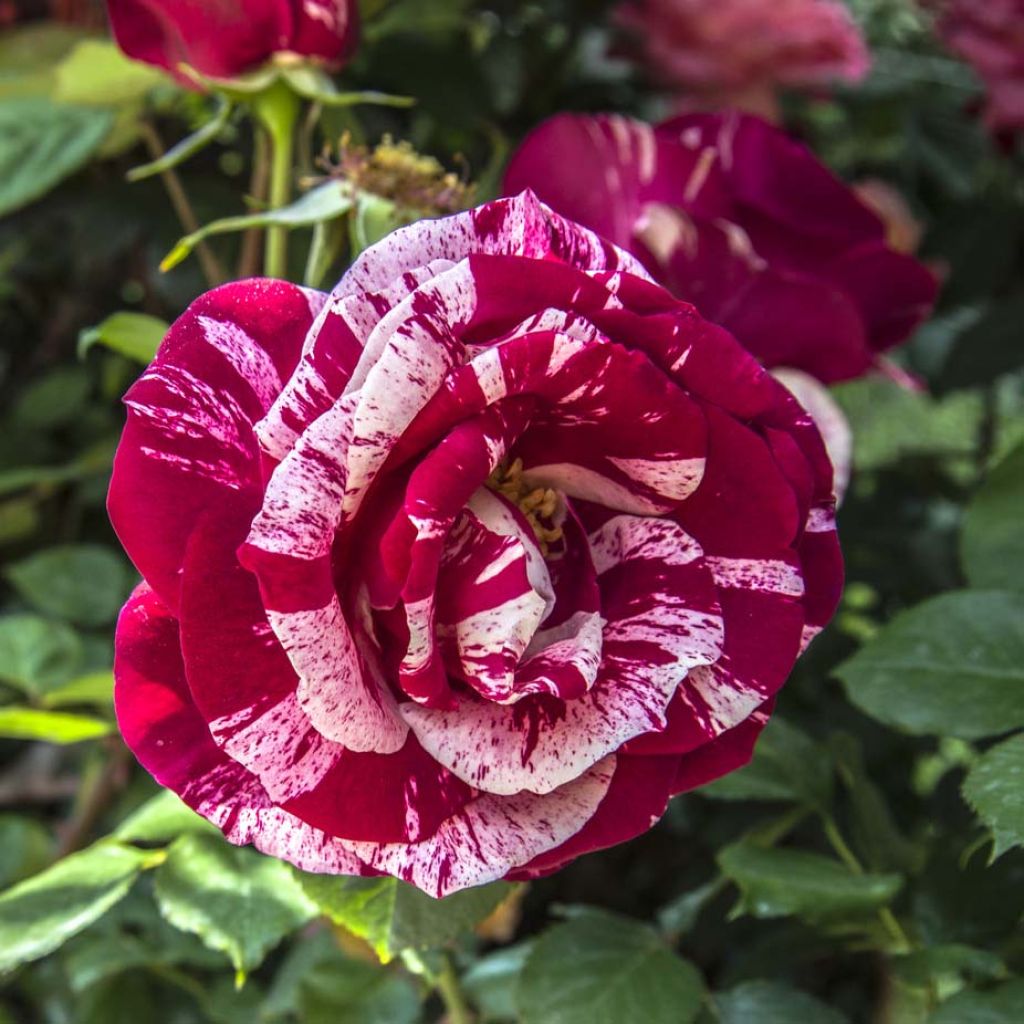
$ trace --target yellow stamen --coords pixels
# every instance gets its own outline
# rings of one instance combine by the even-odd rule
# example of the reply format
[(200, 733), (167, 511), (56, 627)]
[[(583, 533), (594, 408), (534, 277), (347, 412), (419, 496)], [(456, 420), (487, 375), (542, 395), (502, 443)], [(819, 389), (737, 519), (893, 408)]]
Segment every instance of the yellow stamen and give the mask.
[(544, 557), (549, 557), (550, 547), (564, 537), (563, 528), (552, 521), (559, 507), (559, 497), (557, 492), (551, 488), (535, 487), (523, 479), (523, 461), (517, 457), (512, 463), (498, 465), (486, 482), (487, 486), (517, 506), (530, 524)]

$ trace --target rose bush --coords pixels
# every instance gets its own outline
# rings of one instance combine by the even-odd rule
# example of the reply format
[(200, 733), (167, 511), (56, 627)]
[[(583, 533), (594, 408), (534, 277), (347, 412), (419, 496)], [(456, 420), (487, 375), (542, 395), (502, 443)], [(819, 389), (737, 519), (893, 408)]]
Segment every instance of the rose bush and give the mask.
[(126, 396), (130, 417), (115, 462), (108, 507), (119, 536), (144, 578), (121, 615), (116, 636), (116, 709), (124, 737), (146, 769), (227, 834), (314, 872), (398, 875), (436, 896), (499, 877), (533, 877), (650, 828), (672, 795), (743, 765), (800, 650), (834, 611), (841, 585), (828, 460), (817, 431), (792, 396), (726, 333), (651, 281), (635, 259), (524, 194), (445, 219), (421, 222), (391, 234), (358, 259), (330, 296), (267, 279), (229, 284), (198, 299), (171, 329), (154, 362)]
[(733, 334), (767, 366), (796, 368), (828, 384), (860, 375), (876, 364), (879, 355), (904, 340), (931, 310), (937, 291), (937, 279), (918, 260), (889, 246), (884, 222), (802, 145), (759, 118), (732, 113), (683, 115), (656, 127), (621, 116), (558, 115), (533, 130), (513, 157), (504, 180), (508, 194), (531, 187), (544, 202), (637, 255), (655, 278)]
[(334, 66), (342, 64), (356, 46), (358, 35), (358, 5), (352, 0), (178, 0), (106, 0), (111, 24), (117, 43), (128, 56), (176, 72), (183, 62), (206, 76), (233, 77), (259, 66), (276, 52), (287, 51)]

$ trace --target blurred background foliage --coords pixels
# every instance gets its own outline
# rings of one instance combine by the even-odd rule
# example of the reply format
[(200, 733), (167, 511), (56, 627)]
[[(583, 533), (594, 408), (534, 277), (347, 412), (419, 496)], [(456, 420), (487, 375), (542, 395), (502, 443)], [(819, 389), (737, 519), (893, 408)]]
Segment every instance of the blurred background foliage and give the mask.
[[(489, 886), (437, 903), (391, 880), (316, 879), (226, 843), (136, 768), (117, 736), (111, 706), (112, 623), (135, 578), (108, 525), (102, 504), (122, 417), (119, 399), (171, 321), (212, 278), (255, 271), (259, 238), (240, 229), (208, 237), (202, 256), (159, 271), (180, 236), (224, 216), (262, 215), (249, 122), (119, 55), (105, 35), (102, 7), (84, 0), (34, 4), (7, 1), (0, 12), (0, 294), (0, 1022), (278, 1022), (411, 1024), (461, 1012), (481, 1021), (802, 1024), (1019, 1024), (1024, 1018), (1024, 530), (1024, 178), (1020, 142), (988, 135), (978, 120), (981, 84), (935, 40), (929, 16), (909, 0), (850, 0), (874, 51), (874, 71), (862, 86), (784, 102), (785, 122), (847, 180), (879, 179), (898, 188), (923, 228), (922, 254), (945, 279), (938, 313), (897, 356), (923, 386), (910, 391), (878, 375), (835, 389), (857, 435), (854, 480), (840, 517), (849, 582), (837, 620), (800, 663), (749, 768), (675, 802), (652, 833), (527, 887)], [(364, 0), (365, 42), (338, 87), (416, 97), (415, 107), (326, 106), (304, 126), (305, 178), (319, 181), (330, 170), (314, 158), (324, 145), (372, 146), (388, 134), (435, 158), (481, 201), (495, 194), (508, 152), (528, 128), (556, 110), (616, 110), (654, 119), (668, 111), (666, 99), (619, 53), (604, 0)], [(306, 276), (330, 283), (354, 252), (415, 212), (392, 197), (357, 190), (346, 203), (320, 198), (291, 239), (293, 265), (302, 266), (315, 231), (319, 257)], [(171, 173), (129, 183), (126, 174), (198, 129), (207, 145)]]

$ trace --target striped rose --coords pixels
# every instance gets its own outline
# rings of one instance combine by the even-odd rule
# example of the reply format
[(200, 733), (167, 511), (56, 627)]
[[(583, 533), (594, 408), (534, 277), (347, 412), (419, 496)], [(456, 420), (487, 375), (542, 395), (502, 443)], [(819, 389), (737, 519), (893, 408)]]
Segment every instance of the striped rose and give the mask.
[(153, 364), (127, 394), (128, 424), (116, 458), (108, 508), (118, 533), (145, 579), (122, 612), (116, 638), (116, 708), (125, 739), (146, 768), (228, 836), (311, 871), (400, 877), (437, 896), (502, 877), (531, 878), (649, 829), (674, 795), (743, 765), (800, 650), (833, 612), (841, 582), (829, 466), (819, 435), (796, 401), (728, 335), (654, 283), (634, 258), (546, 208), (529, 192), (455, 216), (402, 228), (363, 254), (329, 296), (266, 279), (229, 284), (198, 299), (171, 329)]

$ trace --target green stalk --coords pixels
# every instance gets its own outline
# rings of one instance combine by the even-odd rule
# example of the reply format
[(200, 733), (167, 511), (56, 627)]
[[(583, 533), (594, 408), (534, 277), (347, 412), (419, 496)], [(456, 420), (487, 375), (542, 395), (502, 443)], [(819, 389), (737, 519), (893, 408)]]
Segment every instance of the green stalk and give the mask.
[[(821, 820), (826, 837), (836, 853), (853, 874), (863, 875), (866, 871), (843, 837), (834, 818), (828, 814), (821, 814)], [(911, 952), (914, 946), (900, 923), (888, 907), (883, 907), (876, 912), (884, 928), (893, 941), (897, 952)]]
[(471, 1024), (473, 1018), (460, 985), (457, 973), (450, 955), (444, 953), (444, 965), (436, 979), (437, 991), (441, 996), (445, 1006), (448, 1024)]
[[(271, 209), (278, 209), (288, 205), (292, 195), (295, 132), (300, 106), (300, 99), (283, 82), (276, 82), (254, 100), (254, 109), (256, 116), (266, 129), (271, 149), (269, 200)], [(288, 229), (280, 224), (268, 228), (264, 259), (264, 271), (267, 277), (287, 278), (287, 245)]]

